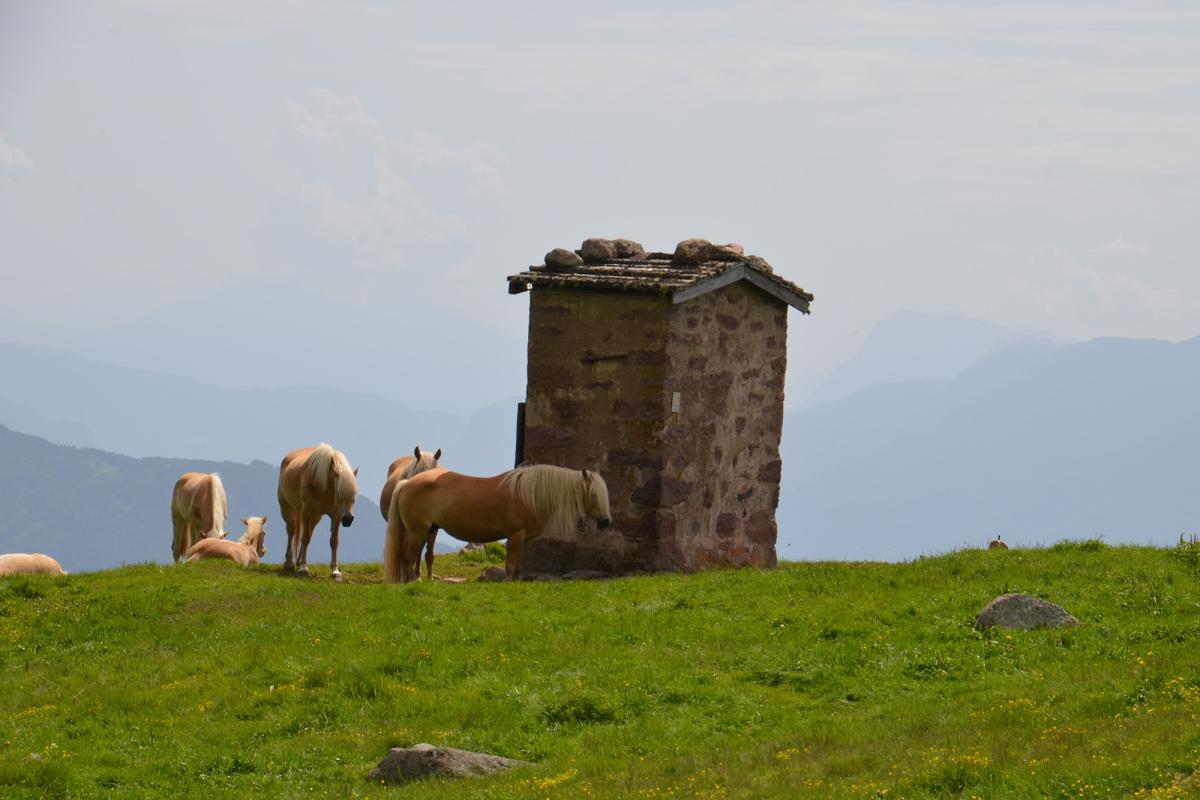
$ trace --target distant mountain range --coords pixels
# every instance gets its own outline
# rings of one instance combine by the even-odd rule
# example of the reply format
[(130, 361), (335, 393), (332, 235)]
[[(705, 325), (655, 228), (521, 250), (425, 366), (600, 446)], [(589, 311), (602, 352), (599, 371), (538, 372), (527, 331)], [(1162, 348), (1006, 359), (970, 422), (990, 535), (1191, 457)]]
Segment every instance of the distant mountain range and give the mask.
[[(1200, 338), (1181, 343), (1103, 338), (1078, 344), (949, 315), (902, 314), (879, 325), (856, 358), (839, 369), (809, 403), (785, 413), (779, 547), (780, 558), (902, 559), (985, 542), (998, 534), (1018, 545), (1098, 535), (1111, 542), (1168, 542), (1200, 528), (1200, 496), (1195, 458), (1200, 446)], [(16, 482), (0, 493), (0, 549), (25, 549), (17, 540), (76, 541), (88, 564), (169, 557), (168, 488), (177, 474), (190, 469), (218, 469), (226, 480), (235, 516), (276, 512), (274, 470), (284, 452), (328, 440), (361, 466), (360, 492), (375, 499), (389, 461), (414, 447), (443, 448), (446, 465), (470, 474), (494, 474), (512, 466), (516, 398), (483, 408), (471, 416), (417, 411), (378, 395), (315, 387), (241, 391), (136, 369), (108, 365), (25, 345), (0, 343), (0, 423), (62, 445), (85, 446), (95, 450), (53, 449), (7, 431), (0, 444), (7, 477)], [(146, 542), (99, 563), (107, 548), (88, 550), (92, 538), (78, 533), (96, 526), (131, 525)], [(370, 546), (345, 557), (376, 559), (382, 539), (382, 519), (362, 511), (345, 547)], [(367, 536), (368, 517), (379, 521), (379, 530)], [(16, 460), (7, 454), (21, 442)]]
[[(99, 450), (66, 447), (0, 426), (0, 542), (0, 552), (45, 552), (57, 558), (68, 571), (93, 570), (146, 561), (170, 562), (172, 529), (169, 510), (172, 487), (180, 474), (192, 470), (219, 473), (228, 495), (230, 536), (236, 538), (243, 529), (239, 517), (267, 514), (267, 562), (283, 562), (285, 533), (276, 498), (277, 466), (258, 461), (249, 464), (165, 458), (131, 458)], [(361, 494), (355, 504), (355, 524), (340, 535), (339, 561), (377, 561), (381, 557), (385, 526), (376, 504)], [(328, 521), (323, 519), (310, 544), (309, 563), (329, 563)]]
[(306, 386), (272, 390), (238, 390), (204, 384), (186, 378), (101, 363), (24, 344), (0, 343), (0, 423), (60, 444), (92, 447), (133, 456), (171, 456), (247, 463), (257, 459), (275, 465), (289, 450), (326, 441), (345, 452), (353, 464), (360, 467), (360, 490), (375, 495), (384, 483), (387, 464), (419, 445), (425, 449), (443, 448), (447, 465), (468, 473), (495, 474), (512, 466), (517, 399), (483, 408), (474, 418), (415, 410), (377, 395)]
[(1101, 339), (1067, 346), (1026, 338), (990, 353), (949, 380), (872, 385), (846, 397), (794, 411), (786, 416), (783, 449), (785, 475), (779, 516), (781, 558), (897, 559), (981, 544), (999, 534), (1012, 543), (1050, 543), (1063, 538), (1101, 537), (1110, 542), (1171, 543), (1180, 533), (1200, 530), (1200, 342), (1199, 338), (1176, 344), (1152, 340)]

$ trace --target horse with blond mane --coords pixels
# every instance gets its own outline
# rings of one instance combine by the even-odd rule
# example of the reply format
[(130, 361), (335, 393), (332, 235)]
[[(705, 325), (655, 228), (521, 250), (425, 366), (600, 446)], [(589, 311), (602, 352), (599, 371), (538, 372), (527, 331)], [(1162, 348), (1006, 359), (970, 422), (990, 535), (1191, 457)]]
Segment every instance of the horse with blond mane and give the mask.
[(547, 527), (556, 529), (573, 524), (582, 516), (595, 519), (599, 528), (607, 527), (611, 519), (607, 486), (601, 476), (594, 471), (569, 469), (550, 465), (523, 466), (489, 478), (467, 476), (440, 468), (423, 472), (408, 480), (403, 489), (393, 494), (384, 553), (384, 581), (406, 583), (419, 577), (413, 566), (427, 537), (442, 529), (462, 541), (482, 543), (507, 539), (506, 576), (510, 581), (519, 577), (526, 545), (537, 538)]
[(38, 553), (30, 554), (22, 553), (0, 554), (0, 577), (19, 575), (37, 574), (66, 575), (58, 561), (47, 555)]
[(208, 538), (200, 540), (187, 551), (186, 558), (187, 563), (208, 559), (224, 559), (232, 561), (241, 566), (246, 566), (259, 563), (260, 558), (265, 555), (265, 528), (266, 516), (242, 518), (242, 522), (246, 527), (246, 531), (236, 542), (225, 539)]
[(420, 450), (419, 445), (414, 448), (413, 455), (400, 457), (392, 462), (388, 469), (387, 479), (382, 489), (379, 507), (385, 523), (388, 519), (393, 492), (399, 482), (412, 478), (416, 474), (438, 467), (442, 452), (440, 448), (433, 453)]
[[(382, 490), (379, 507), (384, 520), (388, 520), (393, 494), (397, 488), (406, 484), (408, 479), (419, 473), (438, 467), (442, 452), (440, 448), (433, 453), (420, 450), (419, 445), (414, 448), (414, 456), (404, 456), (393, 461), (388, 469), (388, 476)], [(429, 578), (432, 579), (433, 551), (436, 534), (430, 534), (426, 543), (425, 559)], [(419, 573), (419, 555), (415, 568)]]
[(227, 510), (227, 499), (225, 490), (217, 473), (187, 472), (176, 481), (172, 494), (171, 511), (173, 527), (173, 539), (172, 548), (173, 558), (176, 564), (193, 545), (193, 534), (203, 534), (195, 538), (224, 538), (229, 534), (225, 529)]
[(352, 511), (357, 495), (356, 468), (352, 469), (345, 455), (328, 444), (322, 443), (314, 447), (296, 449), (287, 454), (281, 463), (278, 486), (278, 500), (287, 531), (284, 570), (303, 576), (308, 575), (307, 550), (315, 527), (322, 516), (329, 516), (331, 523), (330, 545), (331, 549), (330, 577), (338, 581), (342, 577), (336, 561), (340, 526), (351, 527), (354, 518)]

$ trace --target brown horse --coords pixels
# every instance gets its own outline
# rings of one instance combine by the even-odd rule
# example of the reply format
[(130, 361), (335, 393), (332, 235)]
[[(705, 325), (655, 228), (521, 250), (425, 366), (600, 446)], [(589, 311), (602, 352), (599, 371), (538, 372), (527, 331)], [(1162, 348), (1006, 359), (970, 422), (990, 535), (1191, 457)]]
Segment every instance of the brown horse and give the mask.
[(384, 554), (384, 580), (388, 582), (409, 582), (417, 577), (413, 565), (429, 535), (443, 529), (460, 540), (479, 543), (507, 539), (506, 576), (511, 580), (519, 576), (526, 544), (539, 536), (545, 528), (572, 525), (581, 517), (594, 518), (601, 529), (610, 523), (608, 490), (601, 476), (594, 471), (569, 469), (548, 465), (523, 466), (490, 478), (466, 476), (440, 468), (417, 474), (393, 495)]
[[(442, 452), (440, 448), (434, 453), (423, 451), (417, 445), (412, 456), (404, 456), (393, 461), (388, 470), (388, 477), (383, 487), (379, 506), (384, 520), (388, 520), (393, 494), (398, 486), (403, 486), (408, 479), (419, 473), (438, 467)], [(436, 534), (431, 532), (426, 543), (425, 559), (428, 575), (432, 580), (433, 551)], [(415, 569), (419, 573), (419, 555)]]
[(186, 559), (188, 563), (206, 559), (226, 559), (243, 566), (259, 563), (259, 559), (265, 555), (265, 528), (266, 516), (258, 517), (241, 518), (247, 530), (236, 543), (225, 539), (208, 538), (200, 540), (187, 551)]
[(13, 553), (0, 555), (0, 577), (30, 574), (40, 574), (63, 575), (67, 574), (62, 569), (58, 561), (49, 556), (44, 554)]
[(393, 461), (389, 467), (387, 479), (383, 487), (379, 505), (384, 521), (388, 520), (390, 506), (393, 492), (398, 482), (402, 480), (406, 480), (421, 472), (438, 467), (442, 452), (440, 448), (434, 453), (423, 451), (417, 445), (412, 456), (403, 456)]
[(218, 475), (214, 473), (187, 472), (175, 482), (171, 504), (173, 531), (172, 553), (176, 564), (190, 548), (194, 539), (212, 537), (222, 539), (229, 534), (225, 529), (227, 502), (225, 490)]
[(324, 442), (315, 447), (297, 449), (287, 454), (281, 463), (278, 487), (278, 500), (287, 531), (284, 570), (308, 576), (307, 551), (315, 526), (322, 516), (329, 516), (331, 523), (331, 549), (330, 578), (341, 580), (337, 562), (337, 552), (340, 524), (350, 528), (354, 519), (352, 511), (357, 495), (356, 468), (352, 469), (344, 454)]

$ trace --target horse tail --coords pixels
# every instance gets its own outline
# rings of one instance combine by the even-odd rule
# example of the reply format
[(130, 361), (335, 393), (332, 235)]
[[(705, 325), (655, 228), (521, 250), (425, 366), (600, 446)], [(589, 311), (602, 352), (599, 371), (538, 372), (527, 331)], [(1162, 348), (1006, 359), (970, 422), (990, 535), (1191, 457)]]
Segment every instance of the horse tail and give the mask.
[(224, 538), (226, 534), (225, 528), (227, 516), (227, 496), (221, 480), (217, 473), (212, 473), (210, 477), (211, 512), (212, 528), (217, 531), (220, 538)]
[(388, 521), (383, 556), (383, 578), (385, 583), (398, 583), (401, 579), (401, 561), (404, 533), (399, 513), (393, 508)]

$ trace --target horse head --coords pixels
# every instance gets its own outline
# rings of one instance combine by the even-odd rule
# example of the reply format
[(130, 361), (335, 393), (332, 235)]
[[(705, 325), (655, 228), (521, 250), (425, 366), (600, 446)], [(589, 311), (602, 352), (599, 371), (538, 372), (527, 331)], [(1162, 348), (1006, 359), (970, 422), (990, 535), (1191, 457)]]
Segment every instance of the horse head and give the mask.
[(255, 547), (257, 554), (260, 558), (264, 556), (266, 552), (265, 543), (265, 524), (267, 520), (266, 516), (244, 518), (240, 519), (247, 529), (241, 538), (240, 543)]
[(594, 519), (599, 529), (605, 529), (611, 522), (608, 489), (602, 477), (596, 472), (583, 469), (582, 474), (584, 493), (584, 500), (583, 507), (587, 516)]

